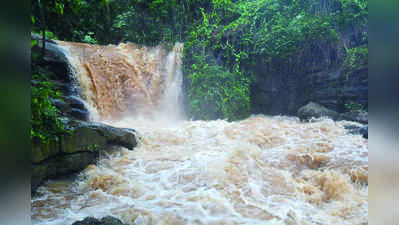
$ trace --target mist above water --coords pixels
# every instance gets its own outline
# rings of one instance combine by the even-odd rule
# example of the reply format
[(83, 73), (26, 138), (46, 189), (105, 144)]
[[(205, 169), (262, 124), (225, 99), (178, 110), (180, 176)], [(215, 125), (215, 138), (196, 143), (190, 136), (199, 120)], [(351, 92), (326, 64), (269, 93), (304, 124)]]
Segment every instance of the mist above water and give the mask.
[(96, 165), (91, 165), (84, 170), (75, 181), (55, 180), (38, 189), (39, 193), (32, 201), (32, 224), (70, 224), (87, 216), (102, 217), (108, 215), (116, 216), (126, 223), (147, 225), (176, 224), (363, 224), (368, 224), (368, 140), (347, 133), (342, 126), (351, 122), (339, 122), (323, 119), (310, 123), (301, 123), (297, 118), (281, 117), (253, 116), (242, 121), (228, 122), (223, 120), (209, 121), (190, 121), (179, 119), (183, 115), (180, 102), (182, 75), (180, 70), (182, 45), (178, 44), (169, 52), (160, 46), (151, 48), (141, 47), (130, 43), (117, 46), (97, 46), (64, 42), (60, 43), (67, 52), (86, 100), (93, 109), (92, 114), (99, 113), (95, 120), (119, 127), (130, 127), (137, 130), (141, 137), (139, 145), (132, 151), (122, 148), (102, 155)]

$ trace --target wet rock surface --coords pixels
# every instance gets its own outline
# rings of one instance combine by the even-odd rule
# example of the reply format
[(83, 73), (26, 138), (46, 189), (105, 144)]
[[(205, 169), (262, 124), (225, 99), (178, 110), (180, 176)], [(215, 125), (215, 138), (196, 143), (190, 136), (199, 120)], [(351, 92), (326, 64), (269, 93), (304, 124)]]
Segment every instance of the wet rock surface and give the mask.
[(339, 121), (344, 120), (357, 122), (363, 124), (367, 124), (368, 122), (368, 114), (366, 111), (358, 110), (348, 112), (344, 113), (339, 113), (333, 110), (329, 109), (324, 106), (314, 102), (309, 102), (308, 104), (298, 109), (297, 116), (302, 120), (307, 121), (313, 118), (329, 117), (330, 118), (334, 120)]
[[(49, 179), (53, 179), (80, 171), (89, 165), (95, 163), (100, 151), (108, 150), (115, 146), (125, 147), (132, 150), (137, 144), (136, 133), (133, 129), (126, 129), (111, 127), (103, 124), (86, 122), (89, 120), (89, 113), (84, 102), (79, 96), (74, 79), (72, 78), (69, 63), (65, 54), (57, 45), (55, 41), (46, 39), (46, 45), (45, 56), (40, 63), (44, 65), (48, 68), (48, 73), (51, 83), (55, 84), (61, 94), (60, 99), (50, 99), (55, 107), (56, 107), (65, 127), (65, 133), (58, 135), (58, 141), (53, 140), (48, 143), (43, 143), (39, 141), (35, 141), (31, 143), (31, 189), (33, 193), (42, 182)], [(42, 41), (41, 36), (32, 33), (31, 38), (37, 40), (40, 44)], [(32, 50), (39, 54), (41, 50), (35, 46)]]
[[(61, 93), (60, 99), (50, 99), (56, 107), (61, 115), (75, 119), (87, 121), (89, 120), (89, 113), (85, 105), (84, 101), (80, 97), (78, 90), (77, 90), (75, 81), (73, 78), (69, 63), (64, 51), (59, 48), (54, 40), (46, 39), (45, 55), (41, 64), (45, 65), (48, 69), (50, 81), (54, 84)], [(42, 37), (36, 34), (31, 34), (31, 38), (41, 43), (42, 41)], [(36, 46), (31, 49), (39, 55), (40, 55), (41, 49)]]
[(349, 77), (343, 66), (337, 65), (332, 68), (327, 68), (332, 66), (320, 64), (320, 72), (300, 71), (308, 67), (298, 64), (298, 68), (293, 69), (290, 75), (280, 72), (269, 72), (264, 68), (260, 68), (258, 72), (258, 82), (251, 86), (251, 109), (253, 114), (284, 115), (295, 115), (298, 109), (310, 101), (316, 102), (326, 107), (339, 113), (345, 112), (345, 104), (349, 102), (355, 102), (360, 104), (367, 108), (368, 106), (368, 66), (356, 68)]
[(344, 125), (345, 129), (351, 134), (360, 135), (364, 138), (368, 139), (368, 113), (364, 111), (359, 110), (343, 113), (340, 114), (317, 103), (309, 102), (308, 104), (302, 107), (298, 111), (297, 116), (303, 121), (308, 121), (314, 118), (328, 117), (334, 120), (339, 121), (345, 120), (360, 123), (360, 125)]
[(356, 126), (358, 125), (347, 125), (343, 127), (349, 132), (349, 133), (357, 135), (361, 135), (363, 138), (368, 139), (368, 125)]
[(87, 217), (83, 220), (74, 222), (72, 225), (125, 225), (122, 221), (114, 217), (108, 216), (106, 217), (101, 218), (103, 219), (98, 219), (91, 217)]
[(133, 149), (137, 144), (137, 135), (135, 130), (126, 128), (117, 128), (98, 123), (92, 123), (66, 118), (62, 118), (66, 132), (60, 136), (59, 141), (52, 141), (48, 143), (37, 142), (32, 143), (31, 154), (31, 183), (33, 191), (45, 180), (77, 172), (83, 169), (88, 165), (94, 163), (100, 151), (107, 150), (114, 146), (118, 146)]
[(364, 111), (358, 110), (354, 111), (353, 111), (341, 114), (340, 119), (343, 120), (353, 121), (358, 122), (363, 124), (367, 124), (368, 122), (368, 113)]
[(335, 120), (339, 118), (339, 114), (338, 113), (323, 106), (317, 103), (313, 102), (309, 102), (308, 104), (298, 109), (298, 117), (302, 120), (308, 120), (312, 118), (328, 117), (333, 119)]

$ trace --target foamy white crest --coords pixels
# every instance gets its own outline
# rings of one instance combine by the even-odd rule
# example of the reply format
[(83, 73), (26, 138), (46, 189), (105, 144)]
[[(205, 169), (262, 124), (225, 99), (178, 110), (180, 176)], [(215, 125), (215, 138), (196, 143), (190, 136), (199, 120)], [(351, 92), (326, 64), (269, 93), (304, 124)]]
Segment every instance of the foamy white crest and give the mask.
[(171, 123), (129, 118), (111, 125), (123, 127), (133, 127), (141, 132), (141, 143), (132, 152), (124, 149), (103, 156), (96, 165), (89, 166), (75, 183), (52, 182), (38, 190), (42, 193), (32, 201), (33, 224), (67, 224), (87, 216), (103, 217), (105, 215), (114, 215), (127, 223), (144, 224), (315, 224), (367, 224), (368, 212), (367, 189), (368, 171), (368, 142), (359, 136), (347, 134), (343, 127), (344, 122), (337, 123), (330, 120), (322, 120), (312, 123), (301, 123), (296, 118), (255, 116), (239, 122), (213, 121), (184, 121)]
[[(140, 134), (140, 143), (132, 152), (122, 148), (109, 153), (103, 153), (97, 164), (88, 166), (75, 181), (52, 181), (38, 189), (39, 194), (32, 199), (32, 224), (65, 225), (89, 216), (100, 218), (107, 215), (114, 215), (129, 224), (146, 225), (207, 224), (249, 224), (368, 224), (368, 141), (357, 135), (348, 134), (343, 127), (347, 122), (337, 122), (327, 119), (316, 120), (311, 123), (301, 123), (296, 117), (267, 117), (260, 115), (236, 122), (228, 122), (223, 120), (209, 121), (189, 121), (179, 120), (183, 114), (180, 103), (182, 82), (181, 57), (182, 45), (177, 44), (171, 52), (163, 53), (160, 47), (150, 49), (129, 44), (110, 47), (76, 46), (67, 43), (70, 57), (75, 69), (80, 71), (80, 81), (92, 111), (96, 110), (103, 116), (96, 119), (113, 126), (135, 128)], [(127, 103), (150, 109), (147, 113), (125, 113), (123, 119), (117, 121), (113, 118), (105, 120), (104, 116), (130, 109)], [(87, 56), (86, 52), (92, 52), (96, 57)], [(126, 69), (117, 68), (118, 63)], [(116, 56), (111, 59), (107, 54)], [(80, 68), (89, 65), (85, 70)], [(134, 73), (126, 75), (130, 70)]]

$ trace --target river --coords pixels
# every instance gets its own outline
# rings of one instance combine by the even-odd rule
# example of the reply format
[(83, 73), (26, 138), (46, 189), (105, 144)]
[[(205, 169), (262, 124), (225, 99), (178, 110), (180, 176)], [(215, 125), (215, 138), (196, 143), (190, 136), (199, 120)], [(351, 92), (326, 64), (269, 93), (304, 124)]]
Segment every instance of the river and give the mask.
[(101, 217), (112, 215), (126, 223), (139, 225), (222, 224), (368, 224), (368, 140), (356, 135), (348, 134), (343, 126), (352, 122), (337, 122), (327, 119), (321, 119), (308, 123), (301, 122), (295, 117), (254, 115), (242, 121), (228, 122), (224, 120), (206, 121), (195, 121), (185, 118), (181, 105), (181, 55), (182, 45), (178, 44), (169, 52), (162, 46), (149, 48), (128, 44), (104, 46), (58, 42), (67, 54), (76, 80), (91, 112), (92, 120), (118, 127), (128, 127), (136, 129), (140, 135), (139, 145), (132, 151), (122, 148), (102, 153), (96, 165), (90, 165), (74, 179), (53, 180), (40, 187), (37, 194), (32, 199), (32, 224), (69, 224), (88, 216)]

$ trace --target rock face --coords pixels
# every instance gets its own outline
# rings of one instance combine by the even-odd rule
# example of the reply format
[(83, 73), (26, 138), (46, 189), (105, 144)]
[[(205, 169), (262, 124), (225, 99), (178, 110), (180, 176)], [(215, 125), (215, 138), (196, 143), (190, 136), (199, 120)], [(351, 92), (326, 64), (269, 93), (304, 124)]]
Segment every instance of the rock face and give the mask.
[(251, 103), (254, 113), (294, 115), (300, 107), (311, 101), (320, 103), (328, 108), (338, 112), (345, 112), (345, 104), (351, 101), (359, 103), (366, 107), (368, 106), (368, 67), (356, 69), (349, 77), (342, 68), (334, 68), (315, 73), (304, 74), (284, 76), (280, 74), (263, 74), (258, 83), (251, 87)]
[(368, 125), (356, 126), (358, 125), (349, 125), (344, 127), (349, 133), (357, 135), (361, 135), (363, 138), (368, 139)]
[(313, 102), (309, 102), (308, 104), (300, 108), (299, 109), (297, 115), (301, 120), (306, 121), (310, 120), (312, 118), (328, 117), (334, 120), (341, 121), (339, 120), (353, 121), (364, 125), (348, 125), (344, 127), (349, 133), (354, 134), (360, 135), (364, 138), (368, 139), (368, 113), (363, 111), (358, 110), (340, 114), (321, 105)]
[(340, 116), (342, 120), (345, 120), (358, 122), (363, 124), (367, 124), (368, 122), (368, 113), (364, 111), (358, 110), (357, 111), (353, 111), (341, 114), (341, 116)]
[(359, 134), (363, 136), (361, 137), (368, 139), (368, 125), (364, 126), (359, 129)]
[[(50, 99), (57, 108), (65, 127), (65, 132), (58, 135), (58, 141), (53, 140), (49, 143), (45, 143), (34, 141), (31, 144), (31, 189), (33, 193), (41, 183), (46, 180), (78, 172), (95, 162), (100, 151), (108, 150), (115, 146), (125, 147), (132, 150), (137, 144), (137, 137), (136, 132), (132, 129), (112, 127), (104, 124), (87, 122), (89, 119), (89, 114), (84, 101), (79, 96), (77, 85), (72, 77), (68, 60), (64, 52), (58, 47), (56, 42), (52, 40), (46, 40), (46, 49), (44, 57), (39, 63), (47, 68), (47, 75), (51, 82), (56, 85), (61, 92), (61, 99)], [(31, 38), (37, 40), (38, 44), (42, 42), (41, 36), (32, 34)], [(36, 45), (32, 50), (39, 55), (41, 50)]]
[(104, 217), (101, 219), (102, 220), (91, 217), (87, 217), (83, 220), (74, 222), (72, 225), (126, 225), (122, 223), (122, 221), (114, 217), (108, 216), (106, 217)]
[(33, 192), (45, 180), (73, 173), (78, 172), (86, 167), (90, 164), (94, 163), (100, 151), (109, 149), (113, 146), (119, 146), (132, 149), (137, 145), (137, 134), (133, 129), (123, 128), (117, 128), (98, 123), (92, 123), (76, 120), (71, 120), (64, 118), (66, 133), (61, 135), (58, 142), (54, 141), (47, 144), (39, 142), (32, 143), (31, 154), (31, 184)]
[(317, 103), (313, 102), (309, 102), (308, 104), (298, 109), (297, 116), (302, 120), (308, 120), (312, 118), (328, 117), (334, 120), (338, 121), (343, 120), (352, 121), (364, 124), (368, 124), (368, 113), (364, 111), (359, 110), (343, 113), (338, 113), (335, 111), (327, 108)]
[[(63, 51), (58, 47), (56, 42), (52, 40), (46, 40), (46, 49), (44, 58), (40, 63), (48, 68), (48, 76), (52, 83), (56, 85), (62, 94), (60, 99), (50, 99), (57, 108), (63, 122), (65, 129), (63, 134), (58, 135), (58, 141), (53, 140), (49, 143), (45, 143), (34, 141), (31, 144), (31, 189), (33, 193), (43, 181), (65, 175), (68, 175), (80, 171), (89, 165), (95, 163), (97, 157), (100, 151), (111, 149), (112, 147), (117, 146), (133, 149), (137, 144), (137, 137), (136, 132), (132, 129), (111, 127), (100, 123), (85, 122), (89, 119), (89, 114), (84, 102), (79, 96), (79, 92), (69, 70), (69, 63)], [(36, 40), (41, 43), (41, 37), (32, 33), (31, 38)], [(32, 50), (40, 55), (40, 50), (36, 45)]]
[(313, 102), (309, 102), (308, 104), (298, 109), (298, 117), (302, 120), (308, 120), (312, 118), (328, 117), (334, 119), (334, 120), (338, 119), (339, 115), (338, 113), (323, 106)]
[[(85, 121), (89, 120), (89, 114), (84, 102), (79, 96), (79, 92), (76, 86), (77, 86), (74, 80), (71, 76), (69, 62), (64, 52), (58, 47), (56, 42), (52, 40), (46, 40), (46, 45), (45, 54), (42, 63), (48, 67), (51, 82), (57, 86), (58, 90), (60, 90), (62, 94), (61, 97), (62, 100), (54, 99), (50, 99), (62, 115), (63, 116)], [(42, 37), (35, 34), (31, 34), (31, 38), (37, 41), (38, 43), (42, 43)], [(41, 50), (36, 46), (31, 50), (40, 55)]]

